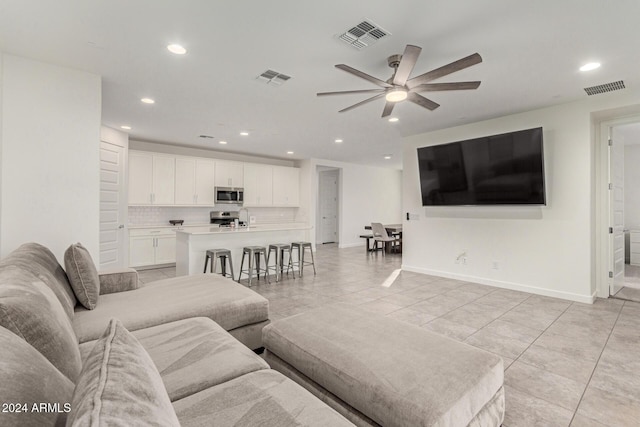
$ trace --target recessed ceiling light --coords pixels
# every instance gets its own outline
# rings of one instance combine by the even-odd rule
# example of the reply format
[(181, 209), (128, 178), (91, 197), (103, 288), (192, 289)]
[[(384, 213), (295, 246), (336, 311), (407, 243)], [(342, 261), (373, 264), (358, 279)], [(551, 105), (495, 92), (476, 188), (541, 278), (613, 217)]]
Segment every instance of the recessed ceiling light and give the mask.
[(142, 97), (141, 102), (148, 104), (154, 104), (155, 102), (156, 101), (150, 98), (143, 98)]
[(590, 71), (598, 68), (602, 65), (600, 63), (596, 62), (590, 62), (592, 63), (588, 63), (580, 67), (580, 71)]
[(287, 151), (287, 154), (291, 155), (295, 153), (292, 151)]
[(391, 122), (398, 122), (399, 120), (399, 118), (395, 117), (391, 117), (393, 118), (389, 118), (388, 121)]
[(392, 158), (392, 156), (390, 155), (386, 155), (385, 154), (384, 159), (388, 160)]
[(171, 44), (167, 46), (167, 48), (170, 52), (178, 55), (182, 55), (186, 53), (187, 51), (184, 47), (178, 44)]
[(219, 141), (219, 144), (226, 145), (227, 143), (227, 141), (221, 141), (223, 140)]
[(335, 139), (335, 143), (341, 143), (344, 141), (341, 139)]
[(249, 132), (243, 131), (239, 133), (241, 134), (239, 135), (244, 136), (248, 136), (249, 134)]
[(131, 126), (126, 125), (122, 125), (121, 128), (122, 129), (126, 130), (130, 130), (132, 129)]

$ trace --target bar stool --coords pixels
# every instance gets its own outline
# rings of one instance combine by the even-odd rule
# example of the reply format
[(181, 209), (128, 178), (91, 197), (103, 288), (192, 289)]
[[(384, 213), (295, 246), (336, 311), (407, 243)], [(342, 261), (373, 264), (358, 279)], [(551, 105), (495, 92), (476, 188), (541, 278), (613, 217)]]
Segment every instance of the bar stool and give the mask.
[[(249, 275), (249, 288), (251, 285), (252, 278), (254, 270), (258, 279), (261, 271), (266, 279), (268, 284), (269, 282), (270, 284), (268, 276), (267, 265), (261, 269), (260, 266), (260, 255), (264, 256), (265, 264), (267, 264), (267, 255), (265, 247), (257, 246), (248, 246), (243, 248), (243, 253), (241, 263), (241, 269), (238, 278), (238, 284), (240, 281), (240, 279), (243, 272)], [(243, 270), (244, 261), (246, 255), (249, 255), (249, 264), (247, 270)], [(254, 260), (256, 264), (256, 268), (254, 269)]]
[[(267, 260), (267, 271), (274, 270), (276, 277), (276, 281), (277, 283), (280, 277), (280, 281), (284, 273), (284, 254), (286, 251), (289, 255), (289, 259), (291, 259), (291, 247), (289, 244), (278, 243), (274, 244), (270, 244), (268, 247)], [(275, 253), (275, 263), (273, 266), (269, 266), (270, 255), (273, 250)], [(288, 268), (287, 273), (288, 275)], [(295, 279), (295, 273), (294, 276)]]
[[(216, 268), (217, 260), (220, 259), (221, 269), (221, 275), (224, 277), (230, 277), (233, 281), (234, 275), (230, 249), (212, 249), (206, 251), (204, 269), (203, 273), (206, 273), (208, 261), (211, 259), (210, 273), (216, 273)], [(229, 264), (230, 274), (226, 274), (226, 263), (227, 259)]]
[[(316, 275), (316, 272), (312, 247), (310, 242), (304, 242), (301, 241), (297, 242), (291, 242), (291, 252), (287, 272), (291, 266), (292, 270), (297, 265), (299, 269), (299, 276), (302, 277), (304, 265), (313, 265), (314, 275)], [(311, 255), (312, 262), (305, 261), (305, 249), (309, 248)], [(293, 253), (294, 249), (297, 249), (298, 255), (298, 261), (293, 261)], [(294, 274), (295, 277), (295, 271)]]

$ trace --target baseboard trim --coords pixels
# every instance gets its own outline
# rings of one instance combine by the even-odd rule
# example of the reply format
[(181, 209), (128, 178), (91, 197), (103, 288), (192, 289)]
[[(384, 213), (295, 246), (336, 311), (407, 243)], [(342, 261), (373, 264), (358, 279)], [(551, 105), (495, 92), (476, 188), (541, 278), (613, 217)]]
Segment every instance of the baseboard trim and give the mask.
[(464, 275), (447, 272), (416, 267), (403, 264), (401, 270), (417, 273), (452, 279), (459, 280), (506, 289), (519, 291), (562, 299), (589, 304), (593, 304), (596, 298), (596, 291), (589, 295), (583, 295), (526, 285), (510, 282), (489, 279), (480, 277)]
[(362, 242), (350, 243), (344, 243), (344, 244), (339, 242), (338, 245), (338, 246), (340, 249), (345, 248), (350, 248), (355, 247), (364, 246), (364, 243)]

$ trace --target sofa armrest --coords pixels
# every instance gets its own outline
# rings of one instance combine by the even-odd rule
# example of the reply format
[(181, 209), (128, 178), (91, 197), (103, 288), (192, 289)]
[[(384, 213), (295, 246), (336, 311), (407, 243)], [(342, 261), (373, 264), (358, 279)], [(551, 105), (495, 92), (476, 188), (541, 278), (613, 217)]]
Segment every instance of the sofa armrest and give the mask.
[(122, 268), (120, 269), (116, 269), (101, 271), (99, 272), (100, 286), (100, 295), (126, 291), (133, 290), (138, 288), (138, 275), (137, 271), (131, 268)]

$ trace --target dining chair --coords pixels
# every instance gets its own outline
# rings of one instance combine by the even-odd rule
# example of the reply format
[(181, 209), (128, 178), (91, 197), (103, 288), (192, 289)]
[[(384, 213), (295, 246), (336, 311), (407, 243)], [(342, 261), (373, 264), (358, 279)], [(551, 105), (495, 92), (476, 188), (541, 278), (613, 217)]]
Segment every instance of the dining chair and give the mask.
[[(389, 251), (393, 250), (395, 245), (399, 243), (399, 240), (393, 236), (389, 236), (384, 226), (380, 223), (371, 223), (372, 233), (374, 238), (376, 249), (379, 241), (383, 243), (383, 254)], [(387, 244), (392, 245), (387, 248)]]

